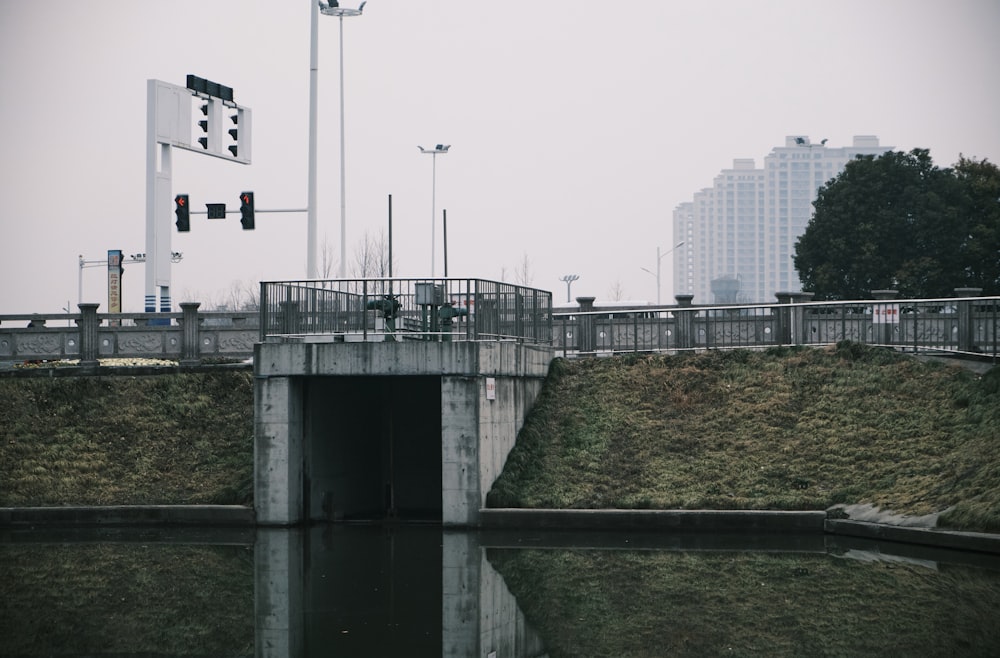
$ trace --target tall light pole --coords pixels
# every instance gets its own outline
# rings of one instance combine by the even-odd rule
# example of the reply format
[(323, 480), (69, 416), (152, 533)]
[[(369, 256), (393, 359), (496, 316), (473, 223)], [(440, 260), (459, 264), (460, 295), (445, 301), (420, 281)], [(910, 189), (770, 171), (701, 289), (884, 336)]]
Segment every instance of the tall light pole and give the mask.
[(657, 248), (657, 253), (656, 270), (655, 274), (647, 268), (641, 267), (640, 269), (656, 277), (657, 291), (657, 305), (661, 305), (661, 259), (675, 250), (685, 244), (685, 242), (681, 241), (662, 254), (659, 245)]
[(431, 270), (430, 277), (435, 277), (435, 249), (436, 237), (435, 233), (436, 221), (436, 155), (447, 153), (451, 145), (437, 144), (434, 148), (426, 149), (421, 146), (417, 146), (422, 154), (432, 154), (432, 214), (431, 237)]
[(341, 239), (340, 278), (346, 278), (346, 201), (344, 100), (343, 17), (361, 16), (366, 1), (361, 3), (357, 9), (339, 7), (338, 0), (333, 0), (328, 4), (318, 0), (309, 0), (311, 11), (310, 52), (310, 86), (308, 187), (307, 232), (307, 278), (318, 278), (317, 261), (317, 182), (318, 66), (318, 14), (337, 16), (340, 20), (339, 44), (340, 54), (340, 168), (341, 222)]
[(566, 283), (567, 291), (567, 302), (571, 302), (571, 283), (579, 279), (579, 275), (571, 274), (562, 276), (559, 280)]

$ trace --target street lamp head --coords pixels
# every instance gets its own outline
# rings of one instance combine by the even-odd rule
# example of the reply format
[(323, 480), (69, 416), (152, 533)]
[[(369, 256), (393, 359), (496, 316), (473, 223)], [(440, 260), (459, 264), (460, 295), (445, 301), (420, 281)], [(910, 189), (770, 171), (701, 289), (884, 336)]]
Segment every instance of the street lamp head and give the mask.
[(418, 145), (418, 149), (425, 154), (430, 154), (447, 153), (451, 145), (438, 144), (433, 148), (425, 149), (424, 147)]
[(339, 6), (338, 0), (331, 0), (328, 5), (320, 0), (319, 3), (320, 12), (325, 15), (329, 15), (341, 17), (350, 16), (358, 16), (362, 14), (366, 1), (362, 2), (357, 9), (348, 8)]

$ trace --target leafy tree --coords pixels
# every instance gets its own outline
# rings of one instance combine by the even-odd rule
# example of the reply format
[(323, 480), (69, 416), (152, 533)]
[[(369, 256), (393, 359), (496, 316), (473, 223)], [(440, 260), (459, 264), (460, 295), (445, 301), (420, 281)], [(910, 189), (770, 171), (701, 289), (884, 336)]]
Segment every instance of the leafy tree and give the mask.
[(986, 160), (980, 161), (970, 160), (962, 157), (955, 166), (955, 173), (962, 186), (965, 197), (965, 212), (968, 219), (967, 228), (967, 238), (963, 243), (961, 261), (964, 265), (965, 286), (982, 288), (985, 294), (1000, 294), (1000, 168)]
[(804, 289), (815, 292), (818, 299), (840, 299), (865, 298), (875, 289), (896, 289), (905, 298), (951, 296), (955, 287), (974, 285), (995, 291), (997, 283), (997, 243), (1000, 197), (996, 194), (1000, 173), (991, 163), (962, 160), (953, 170), (934, 167), (928, 150), (916, 149), (908, 153), (888, 152), (879, 157), (861, 156), (847, 165), (841, 174), (818, 190), (813, 218), (796, 244), (794, 259)]

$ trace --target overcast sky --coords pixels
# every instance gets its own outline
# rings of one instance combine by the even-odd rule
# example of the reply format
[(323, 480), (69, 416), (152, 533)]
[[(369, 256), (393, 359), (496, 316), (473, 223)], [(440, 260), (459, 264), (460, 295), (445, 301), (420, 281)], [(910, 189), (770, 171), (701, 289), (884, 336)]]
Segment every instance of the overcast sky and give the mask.
[[(804, 134), (838, 147), (865, 133), (896, 149), (929, 148), (936, 164), (949, 167), (961, 154), (1000, 163), (1000, 3), (995, 0), (629, 0), (539, 0), (528, 4), (458, 0), (369, 0), (362, 17), (345, 19), (347, 249), (349, 261), (360, 238), (385, 230), (391, 193), (398, 277), (430, 275), (431, 161), (416, 145), (452, 144), (451, 152), (437, 159), (437, 221), (447, 209), (449, 276), (511, 280), (526, 256), (534, 284), (565, 300), (564, 274), (579, 274), (572, 293), (606, 298), (616, 284), (628, 299), (656, 300), (655, 253), (672, 245), (671, 212), (738, 158), (762, 158), (787, 135)], [(253, 109), (253, 164), (244, 166), (181, 150), (173, 158), (173, 194), (188, 193), (194, 208), (221, 201), (235, 211), (240, 190), (255, 190), (257, 209), (306, 207), (309, 65), (309, 0), (89, 0), (78, 2), (0, 1), (0, 313), (54, 312), (77, 301), (78, 257), (104, 259), (108, 249), (144, 252), (146, 80), (157, 79), (183, 86), (189, 72), (231, 86), (237, 103)], [(234, 285), (306, 277), (306, 214), (258, 214), (256, 231), (241, 231), (237, 212), (222, 222), (193, 215), (190, 234), (172, 233), (172, 249), (185, 255), (173, 270), (173, 301), (213, 301)], [(320, 16), (319, 236), (340, 256), (338, 18)], [(144, 265), (125, 267), (123, 310), (143, 311)], [(83, 269), (83, 301), (107, 302), (105, 270)], [(663, 301), (673, 298), (669, 255), (662, 264)], [(436, 273), (443, 274), (440, 245)]]

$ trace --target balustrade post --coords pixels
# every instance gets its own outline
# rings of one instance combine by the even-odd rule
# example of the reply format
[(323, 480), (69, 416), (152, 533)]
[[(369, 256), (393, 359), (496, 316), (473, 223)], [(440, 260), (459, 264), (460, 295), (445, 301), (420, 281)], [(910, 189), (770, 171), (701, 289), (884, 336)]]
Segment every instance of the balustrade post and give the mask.
[(694, 324), (695, 312), (692, 307), (694, 294), (677, 294), (675, 298), (678, 308), (688, 309), (686, 310), (674, 310), (676, 335), (675, 346), (678, 349), (689, 349), (695, 347), (695, 341)]
[(99, 321), (97, 315), (98, 303), (79, 303), (78, 307), (82, 315), (78, 322), (80, 355), (80, 368), (97, 368), (99, 364), (99, 348), (98, 333)]
[(181, 351), (181, 357), (179, 363), (183, 365), (197, 365), (201, 363), (200, 350), (200, 323), (198, 315), (199, 302), (182, 302), (180, 305), (183, 313), (181, 321), (182, 328)]
[[(973, 318), (973, 302), (965, 300), (957, 302), (958, 340), (958, 350), (962, 352), (979, 352), (975, 342), (975, 326)], [(982, 288), (963, 287), (954, 289), (957, 297), (966, 298), (977, 297), (982, 294)]]
[(779, 305), (775, 310), (775, 340), (778, 345), (793, 345), (793, 327), (791, 307), (795, 293), (791, 292), (776, 292), (775, 295)]
[(595, 351), (595, 341), (594, 324), (593, 315), (585, 314), (594, 311), (594, 305), (595, 297), (577, 297), (576, 300), (578, 302), (581, 315), (578, 318), (578, 349), (580, 354), (593, 354)]
[[(888, 321), (892, 316), (886, 313), (885, 310), (886, 303), (882, 305), (875, 305), (882, 307), (882, 322), (878, 324), (874, 324), (875, 313), (873, 308), (873, 340), (876, 344), (887, 345), (893, 344), (893, 333), (894, 327), (898, 327), (899, 318), (898, 313), (895, 317), (893, 323)], [(898, 295), (898, 291), (889, 289), (871, 291), (872, 298), (877, 301), (884, 301), (895, 300)]]
[(798, 345), (808, 343), (805, 318), (805, 308), (800, 305), (812, 301), (815, 293), (802, 291), (791, 294), (790, 299), (792, 303), (798, 305), (792, 307), (790, 316), (791, 324), (791, 335), (793, 339), (793, 344)]

